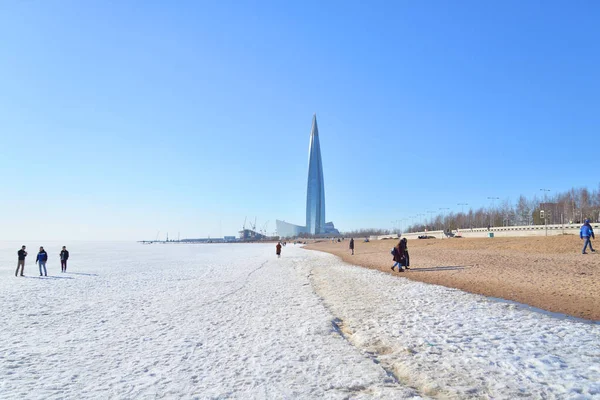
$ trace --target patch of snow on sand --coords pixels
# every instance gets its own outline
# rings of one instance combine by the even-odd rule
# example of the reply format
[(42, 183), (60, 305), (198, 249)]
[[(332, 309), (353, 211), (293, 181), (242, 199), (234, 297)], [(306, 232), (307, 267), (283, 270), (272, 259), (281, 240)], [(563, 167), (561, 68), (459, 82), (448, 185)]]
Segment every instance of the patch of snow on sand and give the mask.
[[(308, 275), (313, 262), (354, 270), (330, 258), (289, 246), (283, 249), (283, 258), (275, 259), (274, 245), (210, 245), (111, 243), (67, 243), (71, 256), (67, 273), (61, 273), (58, 257), (62, 243), (25, 243), (29, 248), (24, 277), (15, 277), (16, 253), (22, 243), (1, 243), (0, 252), (0, 399), (171, 398), (256, 398), (260, 399), (305, 398), (404, 398), (419, 397), (416, 391), (400, 384), (360, 348), (354, 347), (338, 333), (332, 323), (333, 316), (313, 290)], [(40, 244), (49, 252), (48, 277), (40, 277), (34, 262), (36, 250)]]
[(491, 301), (483, 297), (444, 287), (414, 282), (377, 271), (342, 264), (336, 256), (317, 252), (309, 264), (311, 280), (326, 306), (338, 320), (342, 330), (353, 345), (376, 358), (387, 369), (392, 370), (402, 383), (416, 388), (421, 393), (443, 398), (511, 399), (521, 397), (545, 399), (581, 399), (600, 398), (600, 325), (555, 318), (508, 304)]

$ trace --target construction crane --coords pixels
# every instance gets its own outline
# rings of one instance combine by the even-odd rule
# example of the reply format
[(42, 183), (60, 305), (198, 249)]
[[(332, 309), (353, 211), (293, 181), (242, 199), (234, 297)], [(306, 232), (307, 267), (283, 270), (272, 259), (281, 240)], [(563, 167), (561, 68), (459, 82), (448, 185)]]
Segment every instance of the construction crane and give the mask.
[(255, 215), (255, 219), (254, 224), (251, 224), (251, 228), (253, 232), (254, 230), (256, 233), (256, 219), (257, 219)]
[(246, 216), (244, 222), (243, 226), (243, 230), (246, 230), (246, 224), (247, 218)]
[(263, 226), (261, 231), (260, 233), (266, 236), (267, 236), (267, 229), (268, 223), (269, 221), (267, 220)]

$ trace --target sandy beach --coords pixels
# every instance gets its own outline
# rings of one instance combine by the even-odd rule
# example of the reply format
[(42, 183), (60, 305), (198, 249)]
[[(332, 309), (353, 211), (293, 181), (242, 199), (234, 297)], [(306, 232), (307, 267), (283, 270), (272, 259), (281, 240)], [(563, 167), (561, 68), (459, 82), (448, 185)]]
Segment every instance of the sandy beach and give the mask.
[(468, 292), (520, 302), (549, 311), (592, 320), (600, 321), (600, 254), (581, 255), (582, 242), (577, 236), (567, 235), (551, 237), (536, 237), (468, 239), (448, 239), (409, 240), (408, 244), (412, 270), (401, 273), (391, 271), (392, 259), (390, 251), (398, 240), (385, 240), (366, 242), (360, 239), (355, 239), (355, 255), (351, 255), (348, 249), (348, 240), (339, 243), (327, 241), (311, 244), (307, 248), (335, 254), (349, 263), (385, 272), (413, 280), (460, 289)]

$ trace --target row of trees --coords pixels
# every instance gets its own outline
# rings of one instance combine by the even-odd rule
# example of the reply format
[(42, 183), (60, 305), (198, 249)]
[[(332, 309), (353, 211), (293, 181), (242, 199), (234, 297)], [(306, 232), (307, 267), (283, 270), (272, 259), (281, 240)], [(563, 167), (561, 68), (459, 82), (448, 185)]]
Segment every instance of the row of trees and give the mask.
[(418, 232), (428, 230), (449, 230), (476, 228), (492, 226), (505, 226), (582, 223), (584, 219), (588, 218), (595, 222), (600, 222), (600, 184), (598, 189), (591, 191), (586, 188), (572, 188), (571, 190), (539, 197), (535, 196), (531, 198), (521, 195), (514, 204), (508, 198), (495, 207), (482, 207), (478, 209), (471, 209), (467, 212), (452, 212), (446, 215), (440, 214), (422, 222), (411, 225), (405, 230), (409, 232)]
[(343, 232), (341, 233), (345, 237), (355, 237), (355, 238), (386, 235), (392, 234), (391, 230), (381, 229), (372, 228), (370, 229), (360, 229), (351, 231)]
[(297, 237), (302, 238), (319, 238), (330, 237), (335, 236), (351, 238), (355, 238), (368, 237), (376, 235), (385, 235), (394, 234), (391, 230), (373, 228), (369, 229), (361, 229), (349, 231), (342, 232), (338, 235), (326, 235), (322, 234), (314, 235), (307, 233), (302, 233)]

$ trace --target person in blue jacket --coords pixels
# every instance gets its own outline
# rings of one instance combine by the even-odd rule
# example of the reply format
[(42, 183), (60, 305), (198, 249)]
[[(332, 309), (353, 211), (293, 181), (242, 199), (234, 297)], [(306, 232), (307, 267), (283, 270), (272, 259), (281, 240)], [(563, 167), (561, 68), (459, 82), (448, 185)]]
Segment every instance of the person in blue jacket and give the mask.
[(582, 254), (587, 254), (586, 250), (589, 244), (590, 251), (594, 253), (595, 251), (592, 246), (592, 244), (590, 238), (596, 239), (592, 228), (590, 224), (590, 219), (585, 219), (584, 224), (581, 228), (580, 233), (580, 238), (584, 240), (584, 245), (582, 250)]
[[(37, 255), (36, 262), (38, 264), (40, 272), (40, 276), (47, 276), (46, 263), (48, 259), (48, 256), (46, 252), (43, 247), (40, 247), (40, 249)], [(44, 272), (42, 275), (42, 268), (43, 267)]]

